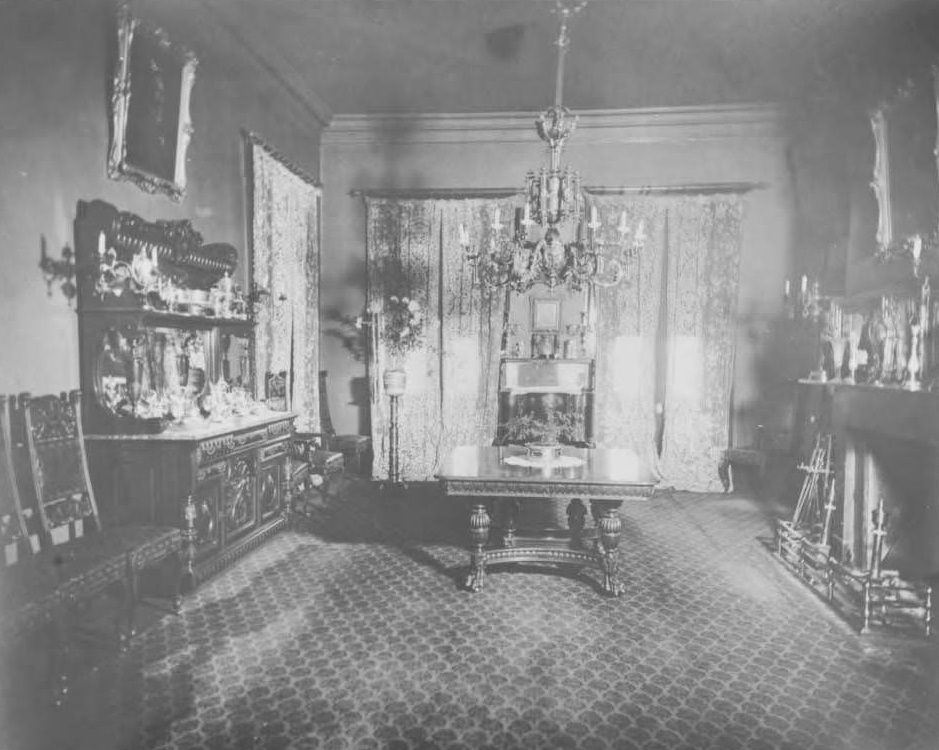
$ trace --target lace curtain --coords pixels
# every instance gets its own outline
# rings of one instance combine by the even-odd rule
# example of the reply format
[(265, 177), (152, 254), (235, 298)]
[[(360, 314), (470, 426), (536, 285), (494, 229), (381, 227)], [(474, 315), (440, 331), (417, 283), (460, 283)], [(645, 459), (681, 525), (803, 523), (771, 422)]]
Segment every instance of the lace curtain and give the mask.
[(595, 439), (600, 447), (630, 447), (646, 459), (649, 466), (656, 467), (658, 457), (655, 444), (656, 414), (657, 347), (662, 296), (665, 254), (667, 204), (659, 197), (597, 197), (596, 202), (604, 224), (603, 236), (616, 237), (616, 225), (625, 210), (628, 226), (635, 227), (642, 221), (647, 238), (643, 251), (626, 266), (626, 281), (616, 286), (596, 289), (598, 343), (596, 360)]
[[(388, 461), (389, 400), (383, 386), (382, 373), (391, 368), (405, 370), (407, 381), (406, 392), (398, 400), (399, 464), (402, 480), (417, 481), (432, 479), (439, 463), (452, 447), (461, 444), (490, 444), (495, 436), (499, 361), (505, 301), (504, 291), (485, 293), (473, 286), (472, 268), (466, 263), (459, 241), (459, 226), (463, 223), (474, 242), (487, 240), (495, 207), (501, 207), (503, 217), (511, 215), (511, 202), (486, 199), (447, 199), (409, 200), (389, 198), (367, 198), (368, 308), (373, 322), (369, 361), (372, 439), (375, 458), (373, 471), (376, 478), (387, 477)], [(422, 317), (419, 335), (401, 338), (403, 297), (418, 308)]]
[(728, 446), (734, 354), (735, 319), (738, 293), (743, 199), (736, 195), (671, 198), (668, 206), (666, 328), (665, 418), (661, 467), (666, 482), (679, 490), (715, 491), (721, 488), (716, 470), (722, 451)]
[[(627, 266), (627, 284), (597, 290), (597, 337), (595, 438), (599, 446), (632, 446), (660, 472), (664, 483), (680, 489), (710, 490), (720, 487), (716, 470), (721, 452), (728, 444), (736, 304), (743, 201), (739, 196), (632, 196), (596, 198), (607, 236), (612, 236), (623, 210), (631, 227), (642, 221), (648, 240), (638, 258)], [(486, 295), (472, 284), (472, 269), (465, 263), (457, 231), (462, 222), (475, 244), (486, 244), (495, 207), (511, 217), (513, 201), (368, 199), (367, 203), (369, 288), (369, 309), (375, 322), (369, 356), (375, 477), (387, 476), (388, 398), (383, 389), (382, 373), (391, 367), (406, 370), (408, 386), (399, 403), (399, 457), (402, 479), (432, 479), (440, 460), (456, 444), (489, 444), (495, 436), (499, 361), (506, 300), (500, 289)], [(404, 296), (417, 301), (424, 314), (422, 334), (402, 347), (388, 323), (388, 300)], [(664, 431), (661, 457), (656, 450), (656, 401), (664, 402)]]
[(259, 393), (263, 396), (266, 373), (286, 372), (289, 408), (298, 414), (297, 429), (303, 431), (319, 430), (318, 355), (319, 327), (318, 291), (319, 283), (319, 252), (318, 219), (320, 189), (255, 137), (246, 136), (247, 163), (250, 168), (252, 281), (270, 293), (262, 298), (256, 308), (255, 353), (255, 380)]

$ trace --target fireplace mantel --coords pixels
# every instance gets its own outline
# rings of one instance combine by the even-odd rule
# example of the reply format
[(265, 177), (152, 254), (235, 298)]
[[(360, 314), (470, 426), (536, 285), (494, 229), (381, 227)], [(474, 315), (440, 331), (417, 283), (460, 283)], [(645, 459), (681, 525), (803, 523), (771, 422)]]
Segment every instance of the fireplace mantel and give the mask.
[(939, 446), (939, 394), (925, 391), (912, 391), (899, 388), (834, 383), (826, 385), (833, 388), (832, 418), (834, 427), (839, 430), (860, 430), (894, 438), (914, 441)]
[[(859, 567), (865, 567), (870, 554), (871, 514), (883, 496), (904, 537), (896, 540), (898, 553), (913, 564), (917, 575), (931, 575), (939, 572), (939, 552), (935, 543), (939, 529), (939, 513), (935, 507), (939, 490), (931, 473), (926, 478), (927, 489), (924, 494), (904, 498), (891, 496), (883, 480), (884, 460), (908, 465), (905, 454), (924, 449), (939, 451), (939, 393), (882, 386), (801, 380), (802, 385), (823, 388), (825, 392), (819, 407), (825, 413), (817, 415), (834, 435), (837, 447), (837, 470), (843, 502), (840, 529), (843, 549)], [(931, 460), (913, 467), (913, 472), (934, 470)], [(895, 447), (892, 460), (883, 446)]]

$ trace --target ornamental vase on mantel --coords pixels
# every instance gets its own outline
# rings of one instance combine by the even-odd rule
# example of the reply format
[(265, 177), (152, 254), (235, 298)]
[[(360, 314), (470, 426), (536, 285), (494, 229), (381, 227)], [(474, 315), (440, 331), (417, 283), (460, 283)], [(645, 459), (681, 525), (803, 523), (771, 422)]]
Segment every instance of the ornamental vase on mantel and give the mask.
[(403, 395), (406, 390), (406, 373), (403, 369), (393, 368), (384, 371), (383, 376), (383, 384), (387, 396), (396, 397)]

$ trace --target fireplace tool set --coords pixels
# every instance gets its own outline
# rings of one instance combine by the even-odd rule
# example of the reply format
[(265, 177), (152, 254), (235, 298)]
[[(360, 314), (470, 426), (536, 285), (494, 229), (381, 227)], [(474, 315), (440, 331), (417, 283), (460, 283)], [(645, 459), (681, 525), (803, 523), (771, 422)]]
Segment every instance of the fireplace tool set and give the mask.
[(798, 467), (806, 474), (792, 518), (777, 520), (775, 532), (775, 552), (784, 565), (821, 595), (834, 607), (841, 609), (845, 601), (859, 609), (860, 633), (868, 632), (875, 617), (883, 625), (888, 625), (892, 614), (903, 613), (919, 617), (925, 636), (930, 636), (932, 628), (932, 584), (902, 579), (898, 571), (883, 568), (882, 563), (886, 554), (885, 541), (888, 518), (882, 499), (871, 515), (871, 536), (870, 553), (867, 569), (858, 568), (851, 564), (850, 553), (842, 551), (841, 560), (833, 554), (831, 528), (836, 509), (836, 486), (832, 464), (832, 435), (819, 433), (809, 460)]

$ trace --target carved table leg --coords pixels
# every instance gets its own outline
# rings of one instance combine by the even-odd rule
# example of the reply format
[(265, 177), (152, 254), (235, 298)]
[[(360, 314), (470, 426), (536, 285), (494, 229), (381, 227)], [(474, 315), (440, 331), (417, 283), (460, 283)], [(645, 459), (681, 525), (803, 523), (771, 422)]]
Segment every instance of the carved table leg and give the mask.
[(579, 547), (583, 547), (583, 542), (582, 537), (585, 526), (586, 508), (582, 500), (575, 498), (570, 501), (567, 510), (568, 526), (571, 533), (571, 538), (572, 546)]
[(474, 502), (472, 506), (469, 521), (471, 549), (470, 571), (466, 579), (465, 586), (475, 593), (482, 590), (485, 576), (485, 549), (488, 543), (491, 520), (485, 504), (480, 502)]
[(520, 501), (517, 499), (509, 498), (504, 500), (503, 507), (504, 518), (503, 541), (503, 546), (508, 547), (515, 547), (515, 535), (517, 528), (517, 519), (520, 508)]
[(601, 566), (604, 574), (603, 587), (604, 592), (611, 596), (619, 596), (623, 594), (625, 589), (618, 576), (616, 553), (619, 542), (622, 525), (618, 513), (618, 509), (616, 505), (593, 500), (590, 505), (599, 510), (598, 530), (599, 534), (599, 548)]

